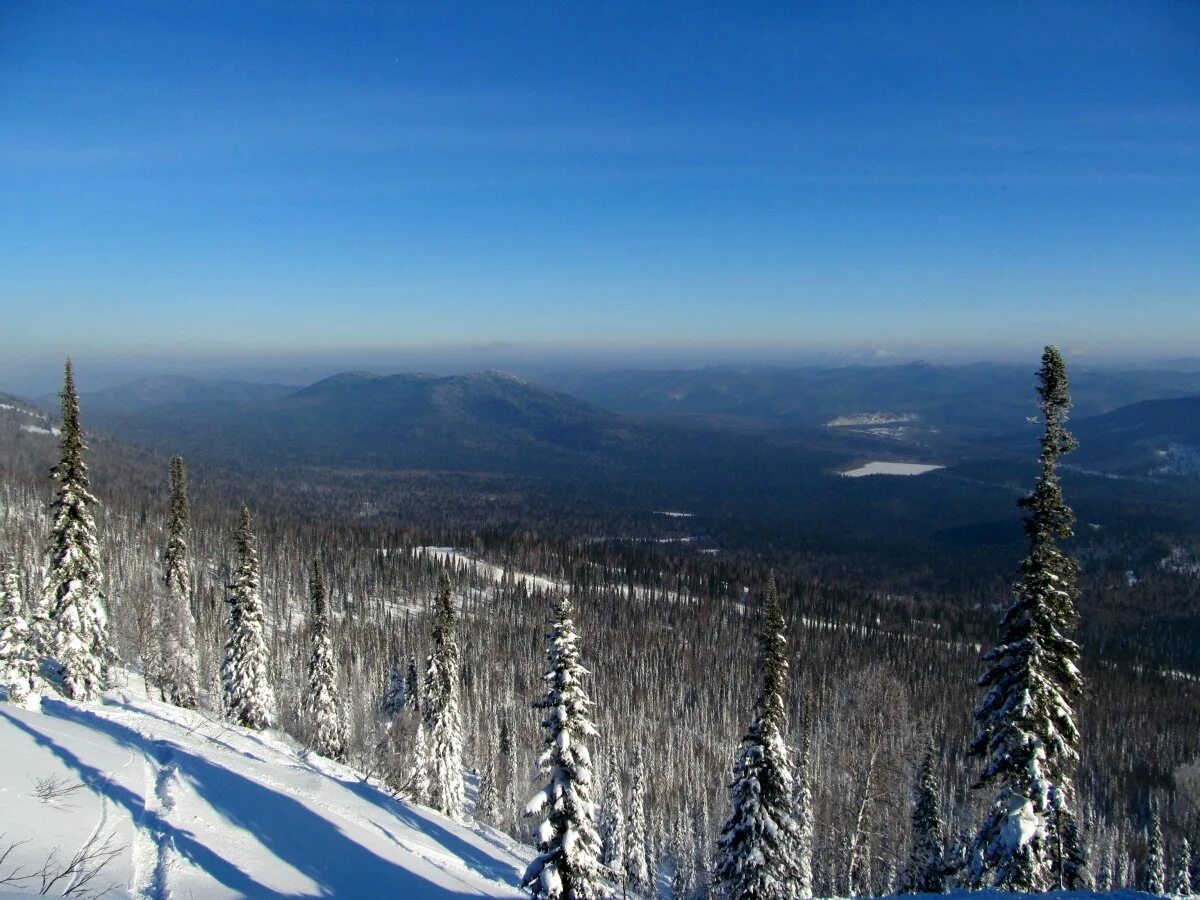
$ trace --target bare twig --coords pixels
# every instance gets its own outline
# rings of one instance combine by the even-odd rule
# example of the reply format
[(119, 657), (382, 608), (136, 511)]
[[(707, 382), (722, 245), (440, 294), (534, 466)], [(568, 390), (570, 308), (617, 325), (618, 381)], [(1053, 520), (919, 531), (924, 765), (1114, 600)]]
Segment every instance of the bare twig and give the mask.
[(33, 793), (36, 798), (43, 802), (54, 803), (70, 797), (83, 789), (84, 785), (79, 782), (73, 782), (61, 776), (46, 776), (35, 780)]
[[(0, 852), (0, 885), (13, 885), (20, 886), (33, 875), (21, 875), (22, 867), (14, 867), (11, 871), (5, 872), (4, 868), (11, 853), (29, 841), (21, 841), (8, 843)], [(0, 842), (4, 841), (4, 835), (0, 834)]]
[(112, 890), (113, 884), (102, 888), (91, 887), (92, 883), (104, 868), (120, 854), (124, 847), (115, 844), (114, 834), (101, 835), (98, 831), (90, 837), (74, 854), (65, 865), (57, 864), (57, 848), (50, 854), (42, 868), (36, 873), (40, 879), (40, 894), (45, 895), (57, 890), (62, 892), (58, 895), (82, 898), (98, 897)]

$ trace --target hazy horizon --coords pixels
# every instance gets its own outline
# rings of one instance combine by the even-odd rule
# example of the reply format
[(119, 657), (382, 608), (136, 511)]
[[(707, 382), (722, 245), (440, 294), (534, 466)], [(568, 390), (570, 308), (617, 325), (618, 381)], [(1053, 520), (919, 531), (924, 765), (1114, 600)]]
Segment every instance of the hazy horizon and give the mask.
[[(55, 394), (61, 386), (62, 365), (67, 355), (72, 358), (82, 391), (103, 390), (146, 378), (174, 376), (303, 386), (341, 372), (360, 371), (378, 375), (417, 373), (451, 375), (496, 370), (535, 380), (543, 376), (574, 371), (679, 370), (719, 367), (887, 366), (925, 362), (941, 365), (992, 364), (1036, 369), (1042, 346), (1012, 348), (911, 346), (905, 347), (800, 346), (778, 343), (768, 344), (716, 345), (527, 345), (505, 344), (268, 352), (181, 355), (173, 353), (104, 356), (94, 352), (0, 360), (0, 390), (30, 399)], [(1200, 354), (1160, 355), (1065, 346), (1062, 350), (1073, 367), (1112, 369), (1200, 369)]]

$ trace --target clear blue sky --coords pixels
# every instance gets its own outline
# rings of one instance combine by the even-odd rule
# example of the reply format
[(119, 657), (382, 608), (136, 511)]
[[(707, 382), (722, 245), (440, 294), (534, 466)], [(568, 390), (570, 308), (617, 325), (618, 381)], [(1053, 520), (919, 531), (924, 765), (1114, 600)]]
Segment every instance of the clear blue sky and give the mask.
[(1191, 2), (869, 3), (284, 2), (6, 2), (0, 3), (0, 295), (8, 354), (273, 351), (511, 342), (541, 344), (782, 342), (805, 346), (1030, 345), (1052, 339), (1074, 347), (1196, 353), (1200, 340), (1200, 4)]

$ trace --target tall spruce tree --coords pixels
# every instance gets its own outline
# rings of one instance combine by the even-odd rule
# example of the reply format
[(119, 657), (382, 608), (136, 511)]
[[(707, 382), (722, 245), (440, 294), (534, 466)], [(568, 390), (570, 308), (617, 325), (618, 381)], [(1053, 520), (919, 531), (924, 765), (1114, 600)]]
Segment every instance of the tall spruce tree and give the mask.
[(405, 694), (407, 707), (415, 711), (420, 719), (422, 712), (421, 682), (415, 655), (410, 657), (405, 678)]
[(191, 709), (196, 707), (199, 691), (196, 631), (192, 607), (191, 574), (187, 543), (190, 518), (186, 473), (183, 458), (175, 455), (170, 462), (171, 503), (167, 542), (164, 558), (164, 573), (165, 597), (160, 631), (162, 688), (168, 700), (178, 706)]
[(612, 878), (619, 884), (625, 884), (625, 822), (620, 774), (616, 765), (610, 764), (608, 768), (608, 777), (599, 828), (601, 837), (601, 862), (611, 874)]
[(1001, 643), (983, 656), (991, 665), (978, 684), (988, 690), (975, 716), (978, 731), (970, 752), (984, 760), (976, 788), (996, 788), (996, 796), (975, 839), (970, 866), (971, 885), (1023, 892), (1039, 892), (1057, 888), (1077, 889), (1087, 884), (1086, 862), (1074, 812), (1073, 770), (1078, 760), (1078, 732), (1072, 707), (1082, 694), (1078, 645), (1069, 637), (1075, 625), (1077, 564), (1057, 546), (1060, 540), (1071, 537), (1074, 518), (1061, 493), (1058, 471), (1060, 456), (1076, 448), (1075, 440), (1065, 427), (1070, 403), (1065, 364), (1057, 348), (1048, 345), (1043, 355), (1038, 388), (1044, 431), (1041, 441), (1041, 471), (1032, 494), (1022, 499), (1029, 549), (1014, 589), (1014, 601), (1001, 620)]
[(912, 817), (912, 840), (908, 862), (900, 880), (900, 892), (908, 894), (941, 894), (947, 891), (948, 869), (944, 854), (943, 823), (941, 817), (934, 745), (931, 741), (924, 754), (914, 787)]
[(43, 590), (50, 634), (38, 636), (58, 663), (64, 695), (77, 700), (93, 700), (107, 685), (110, 663), (116, 658), (108, 639), (108, 624), (98, 539), (91, 508), (98, 502), (90, 492), (78, 399), (70, 360), (65, 365), (64, 386), (61, 395), (62, 417), (59, 464), (51, 471), (59, 486), (51, 510), (51, 525)]
[(224, 664), (222, 668), (226, 716), (233, 722), (244, 727), (260, 730), (274, 725), (276, 710), (274, 693), (270, 680), (268, 651), (263, 632), (264, 626), (257, 551), (248, 508), (243, 506), (235, 537), (238, 564), (229, 602), (228, 637)]
[(430, 771), (428, 741), (424, 721), (419, 719), (413, 740), (412, 751), (412, 766), (406, 786), (405, 795), (415, 803), (428, 804), (430, 792)]
[(632, 768), (632, 776), (628, 804), (628, 829), (626, 837), (625, 883), (629, 891), (638, 896), (649, 896), (653, 887), (647, 850), (648, 841), (646, 812), (644, 756), (641, 752), (635, 752)]
[(337, 689), (336, 659), (332, 645), (325, 588), (318, 563), (313, 562), (309, 584), (310, 592), (310, 657), (308, 667), (308, 689), (305, 701), (305, 711), (313, 748), (319, 755), (339, 761), (345, 756), (346, 746), (345, 724)]
[(406, 684), (405, 670), (402, 664), (398, 662), (392, 667), (387, 686), (379, 705), (379, 712), (390, 730), (396, 717), (406, 708), (408, 701), (408, 692)]
[(479, 776), (477, 796), (474, 817), (477, 822), (492, 824), (496, 822), (498, 807), (498, 798), (494, 756), (490, 752)]
[(783, 735), (786, 725), (784, 702), (788, 671), (784, 623), (773, 574), (769, 582), (760, 638), (761, 689), (755, 704), (753, 717), (741, 744), (730, 786), (731, 811), (718, 840), (718, 856), (714, 877), (719, 895), (740, 900), (772, 900), (797, 896), (799, 832), (792, 813), (793, 772)]
[(1180, 842), (1175, 861), (1175, 869), (1174, 882), (1172, 886), (1174, 893), (1179, 896), (1193, 896), (1193, 885), (1191, 873), (1192, 857), (1189, 841), (1185, 836)]
[(813, 896), (813, 868), (812, 863), (815, 826), (811, 779), (811, 751), (812, 717), (811, 706), (806, 702), (804, 708), (804, 719), (794, 781), (793, 812), (797, 830), (795, 896), (800, 900), (810, 900)]
[(1147, 849), (1142, 888), (1151, 894), (1165, 894), (1167, 885), (1165, 849), (1158, 801), (1154, 800), (1151, 804), (1151, 818), (1148, 830)]
[(602, 879), (606, 871), (599, 860), (600, 840), (595, 827), (591, 759), (587, 741), (598, 736), (590, 717), (591, 702), (581, 682), (588, 673), (581, 664), (570, 599), (564, 595), (556, 598), (547, 654), (546, 695), (534, 706), (544, 711), (545, 749), (539, 759), (539, 769), (550, 780), (526, 806), (526, 815), (545, 815), (538, 831), (538, 854), (527, 867), (521, 883), (536, 897), (551, 900), (590, 900), (610, 895)]
[(33, 644), (31, 631), (20, 587), (16, 563), (8, 558), (0, 572), (0, 684), (6, 688), (8, 701), (23, 705), (41, 689), (40, 661)]
[(465, 796), (463, 765), (463, 742), (459, 704), (459, 676), (460, 654), (456, 633), (457, 615), (453, 602), (453, 585), (447, 572), (443, 570), (440, 574), (433, 615), (432, 652), (428, 657), (424, 691), (425, 717), (428, 755), (428, 804), (450, 818), (458, 820), (462, 818)]
[(712, 895), (712, 883), (713, 861), (710, 850), (711, 832), (711, 820), (707, 797), (702, 794), (695, 815), (694, 841), (693, 856), (696, 875), (693, 890), (695, 900), (708, 900)]

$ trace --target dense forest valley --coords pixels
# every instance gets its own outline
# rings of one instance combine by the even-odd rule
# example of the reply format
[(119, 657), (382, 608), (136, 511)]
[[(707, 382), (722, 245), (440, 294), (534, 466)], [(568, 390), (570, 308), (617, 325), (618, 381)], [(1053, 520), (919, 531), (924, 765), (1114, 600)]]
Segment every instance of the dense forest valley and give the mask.
[[(643, 473), (613, 486), (599, 477), (569, 490), (524, 471), (455, 473), (422, 466), (307, 466), (293, 459), (257, 468), (204, 452), (198, 437), (186, 451), (191, 508), (189, 547), (201, 690), (209, 706), (218, 707), (229, 588), (237, 576), (233, 533), (242, 503), (249, 507), (258, 547), (270, 669), (283, 729), (304, 736), (309, 580), (314, 565), (324, 577), (352, 765), (385, 779), (400, 796), (411, 790), (419, 720), (408, 703), (385, 729), (380, 712), (400, 672), (410, 702), (429, 647), (439, 576), (448, 573), (457, 605), (464, 759), (480, 778), (474, 815), (533, 843), (532, 823), (520, 811), (537, 786), (545, 628), (555, 595), (571, 596), (598, 736), (593, 746), (597, 804), (604, 815), (619, 794), (630, 833), (644, 834), (647, 862), (679, 896), (704, 896), (711, 882), (715, 833), (729, 812), (729, 769), (755, 700), (759, 626), (772, 572), (779, 593), (791, 680), (785, 696), (788, 745), (804, 749), (811, 787), (813, 891), (819, 895), (886, 894), (896, 890), (912, 844), (912, 795), (926, 746), (932, 741), (948, 859), (960, 861), (992, 797), (972, 788), (979, 764), (966, 756), (980, 699), (981, 651), (993, 645), (1023, 550), (1017, 499), (1033, 481), (1028, 464), (966, 461), (952, 476), (922, 476), (882, 490), (870, 478), (833, 480), (806, 493), (803, 477), (786, 492), (744, 492), (722, 501), (721, 487), (660, 493)], [(1083, 498), (1078, 535), (1067, 547), (1081, 562), (1078, 636), (1086, 689), (1078, 711), (1081, 757), (1075, 786), (1092, 875), (1099, 889), (1141, 885), (1155, 856), (1182, 865), (1184, 839), (1200, 847), (1200, 529), (1189, 530), (1194, 479), (1141, 485), (1085, 472), (1066, 473), (1066, 502)], [(166, 440), (135, 441), (91, 428), (86, 392), (82, 408), (107, 588), (111, 638), (122, 661), (140, 668), (153, 606), (161, 599), (170, 497)], [(58, 439), (41, 411), (9, 397), (0, 411), (0, 548), (16, 557), (25, 596), (40, 590)], [(975, 475), (1005, 517), (970, 525), (965, 513), (976, 495), (947, 493)], [(924, 505), (925, 531), (907, 531), (898, 509)], [(658, 447), (665, 454), (692, 446), (688, 424)], [(762, 436), (765, 478), (787, 467)], [(862, 496), (824, 520), (833, 490)], [(1125, 511), (1091, 528), (1091, 509)], [(761, 502), (762, 518), (740, 517), (741, 508)], [(708, 508), (668, 505), (681, 496)], [(771, 511), (790, 507), (773, 529)], [(1033, 436), (1020, 450), (1033, 461)]]

